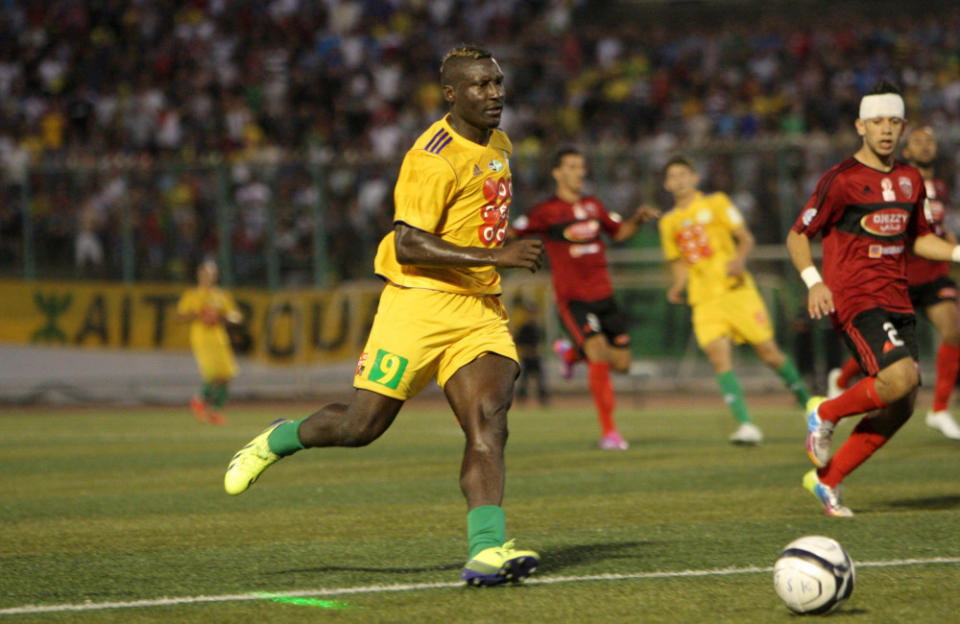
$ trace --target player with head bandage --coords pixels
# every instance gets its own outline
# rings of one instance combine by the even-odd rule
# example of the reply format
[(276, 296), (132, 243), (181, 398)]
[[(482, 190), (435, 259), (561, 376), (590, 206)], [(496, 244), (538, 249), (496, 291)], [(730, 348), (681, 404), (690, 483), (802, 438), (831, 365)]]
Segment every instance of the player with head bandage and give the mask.
[[(808, 404), (807, 453), (817, 468), (804, 475), (803, 485), (821, 501), (828, 515), (849, 516), (853, 513), (840, 502), (839, 488), (843, 479), (886, 443), (911, 416), (920, 381), (914, 311), (908, 293), (907, 252), (932, 260), (960, 262), (960, 247), (941, 238), (932, 229), (927, 215), (928, 199), (923, 177), (917, 169), (893, 158), (906, 124), (904, 100), (895, 87), (884, 80), (863, 97), (855, 127), (863, 142), (855, 154), (830, 169), (821, 179), (786, 239), (792, 261), (808, 289), (808, 311), (812, 318), (830, 317), (867, 376), (834, 399), (812, 398)], [(831, 439), (836, 424), (841, 418), (865, 413), (845, 442), (831, 458)], [(814, 265), (809, 239), (819, 233), (823, 243), (823, 276)]]
[[(932, 406), (925, 418), (926, 424), (951, 439), (960, 439), (960, 428), (949, 410), (950, 398), (960, 371), (960, 311), (957, 307), (957, 284), (949, 275), (950, 263), (925, 259), (907, 252), (907, 274), (910, 298), (915, 310), (922, 313), (936, 329), (941, 338), (936, 357), (936, 371)], [(957, 237), (945, 226), (948, 203), (948, 190), (945, 181), (935, 176), (935, 163), (939, 146), (934, 130), (929, 126), (921, 126), (908, 130), (902, 154), (909, 164), (917, 168), (923, 177), (927, 195), (926, 216), (934, 233), (952, 244), (957, 244)], [(828, 380), (828, 392), (831, 397), (839, 395), (861, 372), (859, 362), (851, 356), (842, 367), (831, 371)]]

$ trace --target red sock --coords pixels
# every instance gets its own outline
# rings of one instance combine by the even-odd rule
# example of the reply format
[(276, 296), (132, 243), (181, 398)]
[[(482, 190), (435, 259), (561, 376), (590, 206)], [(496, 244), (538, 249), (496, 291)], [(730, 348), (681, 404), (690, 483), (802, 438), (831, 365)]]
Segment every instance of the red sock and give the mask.
[(581, 359), (581, 353), (579, 348), (574, 344), (570, 349), (566, 350), (563, 354), (563, 358), (565, 363), (569, 365), (575, 364), (577, 362)]
[(827, 466), (818, 470), (818, 477), (820, 481), (831, 488), (835, 487), (849, 474), (867, 459), (878, 449), (886, 443), (888, 439), (874, 430), (869, 418), (864, 418), (857, 425), (849, 437), (834, 455)]
[(938, 351), (936, 365), (936, 378), (932, 411), (941, 411), (947, 409), (951, 392), (956, 382), (958, 373), (960, 369), (960, 345), (949, 345), (942, 342)]
[(852, 379), (861, 373), (861, 368), (856, 358), (851, 356), (844, 364), (837, 379), (837, 384), (839, 388), (843, 390), (847, 389)]
[(821, 404), (818, 411), (821, 418), (835, 423), (845, 417), (863, 413), (886, 406), (877, 394), (875, 388), (875, 377), (865, 377), (837, 397), (826, 401)]
[(590, 361), (588, 374), (589, 388), (593, 397), (603, 436), (616, 430), (613, 417), (614, 405), (614, 394), (610, 376), (610, 363)]

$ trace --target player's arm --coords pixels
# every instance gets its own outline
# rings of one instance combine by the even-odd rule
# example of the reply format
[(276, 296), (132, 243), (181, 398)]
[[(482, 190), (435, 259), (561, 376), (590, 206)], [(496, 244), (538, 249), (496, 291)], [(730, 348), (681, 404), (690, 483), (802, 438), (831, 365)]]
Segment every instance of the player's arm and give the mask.
[(681, 258), (677, 258), (670, 263), (670, 268), (672, 281), (667, 293), (667, 298), (670, 303), (677, 304), (684, 304), (684, 290), (686, 286), (688, 275), (688, 270), (684, 260)]
[(947, 261), (960, 262), (960, 245), (954, 244), (944, 240), (932, 233), (928, 233), (917, 237), (914, 241), (912, 249), (915, 255), (931, 260), (938, 261)]
[(732, 233), (737, 243), (737, 251), (735, 257), (728, 262), (727, 267), (727, 274), (735, 278), (745, 272), (747, 259), (755, 247), (755, 239), (750, 230), (744, 224), (734, 229)]
[(791, 230), (788, 235), (786, 243), (792, 263), (809, 289), (808, 298), (808, 311), (811, 317), (817, 319), (830, 314), (835, 311), (832, 293), (824, 283), (814, 264), (809, 238), (804, 234)]
[(639, 229), (643, 224), (660, 216), (660, 211), (650, 206), (645, 205), (641, 205), (634, 214), (623, 222), (617, 232), (613, 235), (612, 240), (618, 242), (631, 238)]
[(399, 264), (429, 267), (446, 266), (476, 267), (491, 266), (502, 268), (525, 268), (532, 272), (538, 270), (542, 263), (543, 242), (538, 239), (522, 239), (511, 241), (501, 247), (466, 247), (455, 245), (433, 234), (412, 227), (399, 221), (395, 226), (396, 257)]

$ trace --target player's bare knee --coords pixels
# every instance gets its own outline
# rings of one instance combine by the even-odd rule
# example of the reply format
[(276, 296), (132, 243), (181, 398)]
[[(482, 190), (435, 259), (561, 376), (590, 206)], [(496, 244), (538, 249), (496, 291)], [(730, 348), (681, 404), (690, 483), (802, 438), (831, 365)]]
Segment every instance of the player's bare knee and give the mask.
[(905, 358), (880, 371), (875, 382), (875, 388), (879, 396), (888, 404), (899, 400), (913, 392), (919, 385), (919, 374), (916, 366), (912, 359)]

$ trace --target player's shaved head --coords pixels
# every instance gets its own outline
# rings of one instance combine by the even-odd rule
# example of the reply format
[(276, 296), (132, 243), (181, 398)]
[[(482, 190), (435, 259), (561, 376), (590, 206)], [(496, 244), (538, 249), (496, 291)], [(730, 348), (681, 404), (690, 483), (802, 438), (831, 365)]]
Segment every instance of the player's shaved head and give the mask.
[(463, 78), (464, 68), (477, 61), (493, 58), (492, 52), (475, 45), (462, 45), (447, 52), (442, 61), (440, 70), (441, 76), (441, 86), (455, 86)]

